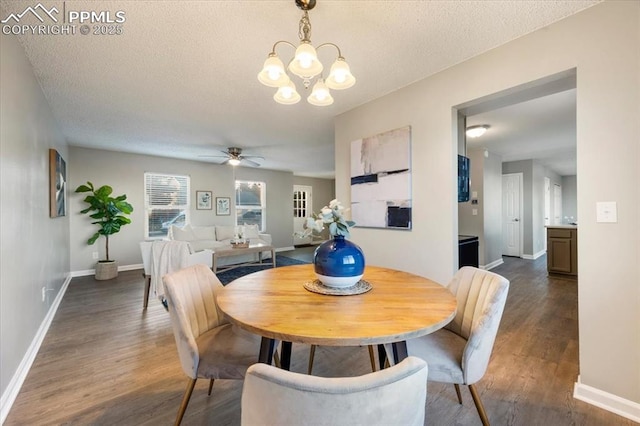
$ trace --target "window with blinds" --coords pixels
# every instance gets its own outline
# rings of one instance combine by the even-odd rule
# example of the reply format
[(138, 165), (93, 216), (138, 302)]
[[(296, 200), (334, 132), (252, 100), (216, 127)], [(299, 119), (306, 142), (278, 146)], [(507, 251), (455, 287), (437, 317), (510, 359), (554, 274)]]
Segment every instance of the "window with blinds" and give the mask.
[(190, 177), (188, 176), (153, 173), (144, 173), (145, 197), (145, 211), (146, 215), (145, 226), (145, 238), (151, 239), (158, 238), (162, 238), (167, 236), (169, 228), (173, 225), (181, 227), (189, 223), (190, 201)]
[(237, 180), (235, 183), (236, 207), (236, 226), (243, 225), (258, 225), (259, 231), (264, 232), (266, 229), (265, 223), (266, 217), (266, 186), (265, 182), (247, 181), (241, 181)]

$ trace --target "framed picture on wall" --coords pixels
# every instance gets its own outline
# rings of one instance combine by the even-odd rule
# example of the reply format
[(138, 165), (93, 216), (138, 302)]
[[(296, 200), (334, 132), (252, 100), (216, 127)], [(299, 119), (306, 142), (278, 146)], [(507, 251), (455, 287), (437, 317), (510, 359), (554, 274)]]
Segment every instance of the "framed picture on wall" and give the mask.
[(49, 149), (49, 163), (50, 179), (49, 183), (50, 201), (50, 217), (53, 218), (65, 216), (66, 212), (66, 200), (65, 196), (66, 182), (66, 162), (55, 149)]
[(230, 215), (230, 197), (216, 197), (216, 215)]
[(201, 210), (212, 210), (212, 191), (196, 191), (196, 201), (197, 199), (196, 209)]

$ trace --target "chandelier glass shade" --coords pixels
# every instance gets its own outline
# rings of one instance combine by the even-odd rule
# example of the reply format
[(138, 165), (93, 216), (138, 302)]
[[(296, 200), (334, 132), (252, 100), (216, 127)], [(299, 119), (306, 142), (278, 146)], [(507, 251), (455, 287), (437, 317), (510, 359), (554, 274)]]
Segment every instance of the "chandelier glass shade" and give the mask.
[[(312, 87), (311, 93), (307, 98), (308, 103), (318, 106), (332, 105), (333, 101), (330, 90), (342, 90), (352, 87), (356, 81), (338, 46), (332, 43), (324, 43), (315, 48), (311, 43), (310, 37), (311, 31), (311, 24), (309, 20), (308, 11), (315, 6), (315, 1), (309, 1), (297, 0), (296, 3), (304, 12), (299, 24), (299, 42), (297, 46), (287, 41), (281, 40), (276, 42), (264, 63), (263, 67), (258, 76), (258, 80), (266, 86), (279, 88), (273, 97), (276, 102), (287, 105), (296, 104), (301, 98), (295, 84), (291, 79), (290, 74), (301, 78), (305, 89)], [(324, 67), (318, 58), (317, 50), (330, 46), (337, 50), (337, 58), (332, 65), (326, 79), (323, 78)], [(275, 51), (279, 44), (285, 44), (295, 49), (294, 55), (286, 67)], [(315, 84), (311, 85), (315, 78)]]
[(287, 105), (295, 104), (300, 101), (301, 97), (298, 93), (294, 84), (288, 78), (288, 83), (284, 85), (279, 87), (275, 95), (274, 96), (274, 100), (279, 103)]

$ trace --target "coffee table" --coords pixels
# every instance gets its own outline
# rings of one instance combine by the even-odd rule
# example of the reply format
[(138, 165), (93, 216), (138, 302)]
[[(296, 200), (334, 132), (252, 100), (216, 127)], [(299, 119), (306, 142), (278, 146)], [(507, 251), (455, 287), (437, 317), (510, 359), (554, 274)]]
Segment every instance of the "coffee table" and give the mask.
[[(260, 243), (250, 243), (248, 247), (240, 248), (234, 248), (231, 246), (215, 249), (212, 256), (212, 271), (215, 273), (229, 270), (244, 266), (272, 265), (275, 269), (276, 265), (275, 248), (271, 245)], [(225, 257), (229, 257), (241, 255), (251, 254), (258, 253), (258, 261), (252, 261), (229, 265), (218, 268), (218, 259)], [(271, 251), (271, 262), (263, 262), (263, 252), (267, 251)]]

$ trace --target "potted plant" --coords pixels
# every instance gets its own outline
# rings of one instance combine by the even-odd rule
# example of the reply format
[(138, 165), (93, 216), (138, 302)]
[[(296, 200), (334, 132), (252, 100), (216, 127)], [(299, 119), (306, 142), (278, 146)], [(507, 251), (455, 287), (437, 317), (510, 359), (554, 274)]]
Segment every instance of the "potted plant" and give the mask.
[(126, 215), (131, 214), (133, 207), (126, 200), (126, 195), (122, 195), (115, 197), (111, 196), (113, 188), (105, 184), (96, 190), (92, 183), (88, 181), (86, 185), (81, 185), (74, 191), (77, 193), (89, 193), (83, 201), (90, 205), (79, 213), (88, 214), (95, 221), (91, 222), (99, 227), (98, 231), (87, 240), (88, 245), (93, 245), (101, 235), (105, 237), (105, 247), (106, 259), (97, 261), (95, 277), (98, 280), (108, 280), (116, 277), (118, 273), (117, 267), (117, 263), (109, 258), (109, 236), (118, 233), (123, 226), (132, 222)]

